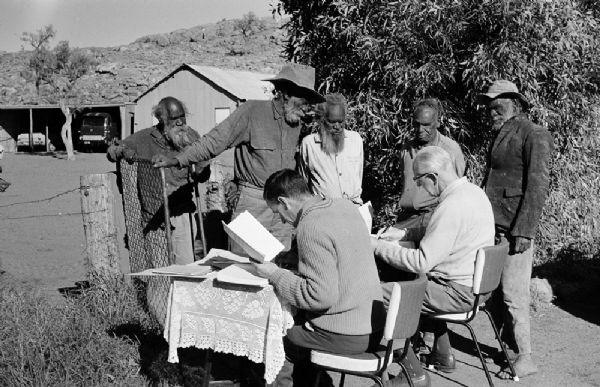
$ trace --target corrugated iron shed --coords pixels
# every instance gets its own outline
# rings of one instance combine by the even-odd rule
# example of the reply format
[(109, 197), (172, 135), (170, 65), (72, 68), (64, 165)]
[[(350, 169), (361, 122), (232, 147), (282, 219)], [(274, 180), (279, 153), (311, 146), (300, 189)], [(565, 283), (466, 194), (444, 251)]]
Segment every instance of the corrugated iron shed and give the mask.
[(147, 94), (182, 70), (188, 70), (214, 87), (229, 95), (231, 99), (236, 99), (242, 102), (250, 99), (267, 100), (272, 97), (272, 87), (270, 82), (263, 81), (273, 77), (272, 74), (226, 69), (209, 66), (197, 65), (190, 65), (184, 63), (172, 72), (159, 81), (142, 94), (136, 98), (134, 102), (137, 102)]

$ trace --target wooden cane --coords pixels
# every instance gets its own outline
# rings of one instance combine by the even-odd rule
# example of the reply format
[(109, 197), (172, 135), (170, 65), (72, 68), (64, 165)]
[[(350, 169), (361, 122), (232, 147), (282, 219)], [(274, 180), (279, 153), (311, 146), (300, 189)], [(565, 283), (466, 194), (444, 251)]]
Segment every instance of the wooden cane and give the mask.
[[(203, 251), (203, 257), (206, 257), (207, 253), (207, 247), (205, 234), (203, 218), (200, 203), (199, 193), (198, 188), (198, 184), (194, 181), (194, 191), (197, 210), (199, 221), (200, 232), (202, 241)], [(196, 169), (194, 164), (191, 165), (193, 175), (197, 174), (196, 173)]]

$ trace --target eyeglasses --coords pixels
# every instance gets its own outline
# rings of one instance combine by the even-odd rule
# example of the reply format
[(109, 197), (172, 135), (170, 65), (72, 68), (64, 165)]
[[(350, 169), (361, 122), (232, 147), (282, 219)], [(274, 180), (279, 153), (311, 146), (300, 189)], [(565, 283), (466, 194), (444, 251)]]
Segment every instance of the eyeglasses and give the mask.
[(417, 175), (418, 176), (413, 177), (413, 181), (415, 181), (415, 182), (428, 175), (432, 175), (437, 177), (439, 175), (435, 172), (425, 172), (425, 173)]

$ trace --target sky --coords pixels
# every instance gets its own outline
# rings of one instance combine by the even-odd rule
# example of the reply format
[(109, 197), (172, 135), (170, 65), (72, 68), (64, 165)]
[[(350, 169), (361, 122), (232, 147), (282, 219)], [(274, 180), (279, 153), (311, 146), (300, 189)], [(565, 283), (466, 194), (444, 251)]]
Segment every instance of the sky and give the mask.
[(51, 47), (62, 40), (68, 40), (71, 47), (105, 47), (129, 44), (139, 37), (151, 34), (168, 32), (182, 28), (188, 28), (203, 24), (213, 23), (223, 19), (236, 19), (252, 10), (258, 17), (271, 16), (271, 4), (276, 4), (275, 0), (0, 0), (0, 51), (14, 52), (20, 50), (22, 46), (30, 50), (20, 39), (22, 32), (34, 32), (49, 24), (53, 25), (57, 34), (51, 43)]

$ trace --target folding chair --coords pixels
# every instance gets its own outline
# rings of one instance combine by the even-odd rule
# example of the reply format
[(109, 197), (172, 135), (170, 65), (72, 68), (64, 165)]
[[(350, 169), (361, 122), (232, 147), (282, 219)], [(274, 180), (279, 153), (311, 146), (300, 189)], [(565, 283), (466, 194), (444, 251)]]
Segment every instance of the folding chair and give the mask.
[(475, 344), (478, 355), (486, 375), (489, 385), (494, 386), (487, 366), (480, 349), (479, 344), (474, 331), (469, 323), (476, 317), (478, 311), (482, 311), (487, 315), (495, 334), (496, 338), (509, 365), (514, 381), (520, 381), (514, 370), (512, 363), (509, 361), (505, 346), (501, 339), (497, 329), (489, 312), (486, 308), (485, 302), (480, 304), (481, 297), (493, 291), (498, 287), (509, 248), (508, 244), (501, 244), (499, 245), (482, 248), (477, 251), (475, 266), (475, 271), (473, 281), (473, 292), (475, 295), (475, 300), (473, 309), (463, 313), (439, 314), (435, 314), (423, 313), (424, 317), (448, 323), (460, 324), (467, 327)]
[[(323, 371), (331, 371), (341, 373), (340, 387), (344, 385), (345, 375), (349, 374), (374, 380), (379, 386), (383, 387), (384, 375), (388, 367), (394, 360), (399, 362), (411, 386), (413, 386), (410, 376), (401, 361), (406, 355), (410, 345), (410, 339), (416, 331), (420, 317), (420, 313), (427, 283), (426, 276), (421, 275), (413, 280), (394, 283), (388, 311), (386, 318), (382, 343), (386, 342), (385, 346), (381, 345), (377, 351), (353, 355), (345, 355), (329, 353), (315, 350), (311, 350), (311, 361), (318, 369), (315, 386), (319, 386), (319, 380)], [(396, 349), (400, 347), (396, 341), (404, 340), (402, 353), (395, 360), (393, 355)]]

